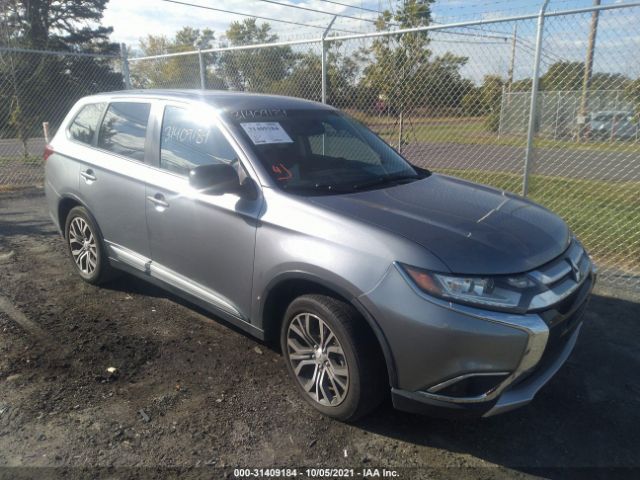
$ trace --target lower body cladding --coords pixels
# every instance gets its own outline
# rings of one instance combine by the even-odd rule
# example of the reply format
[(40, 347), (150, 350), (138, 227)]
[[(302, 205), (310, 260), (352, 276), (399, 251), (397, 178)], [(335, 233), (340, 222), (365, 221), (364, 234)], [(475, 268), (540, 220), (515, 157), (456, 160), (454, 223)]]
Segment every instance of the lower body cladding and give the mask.
[(395, 383), (392, 387), (392, 397), (395, 408), (406, 411), (444, 416), (489, 416), (505, 412), (529, 403), (535, 395), (554, 375), (566, 361), (573, 349), (581, 328), (582, 315), (595, 280), (595, 273), (591, 272), (575, 291), (556, 305), (537, 313), (517, 314), (490, 311), (443, 301), (418, 292), (410, 286), (398, 268), (390, 268), (385, 277), (374, 290), (358, 299), (376, 320), (388, 343), (395, 368)]

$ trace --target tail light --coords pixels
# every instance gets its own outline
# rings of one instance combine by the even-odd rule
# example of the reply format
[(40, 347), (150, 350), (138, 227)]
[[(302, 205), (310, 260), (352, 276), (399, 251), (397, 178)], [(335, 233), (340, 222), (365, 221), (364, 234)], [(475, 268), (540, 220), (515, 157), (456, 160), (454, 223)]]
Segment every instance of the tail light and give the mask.
[(54, 153), (54, 150), (52, 146), (50, 145), (46, 145), (44, 149), (43, 158), (44, 162), (45, 161), (49, 158), (50, 155)]

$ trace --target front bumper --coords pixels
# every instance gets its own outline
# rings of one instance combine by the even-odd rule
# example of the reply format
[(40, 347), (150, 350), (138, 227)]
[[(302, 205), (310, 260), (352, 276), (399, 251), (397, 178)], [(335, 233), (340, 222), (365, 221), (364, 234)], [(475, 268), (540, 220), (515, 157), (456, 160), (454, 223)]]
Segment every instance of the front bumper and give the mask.
[[(582, 323), (582, 317), (597, 274), (591, 269), (581, 284), (571, 295), (546, 309), (522, 315), (488, 311), (439, 300), (407, 287), (407, 282), (399, 268), (392, 268), (375, 290), (360, 298), (365, 307), (376, 311), (375, 317), (386, 337), (394, 358), (397, 381), (392, 387), (392, 397), (395, 408), (406, 411), (443, 416), (489, 416), (505, 412), (529, 403), (540, 389), (550, 380), (566, 361), (574, 348)], [(451, 395), (450, 385), (472, 377), (483, 379), (482, 375), (496, 378), (496, 384), (485, 390), (461, 394)]]
[(392, 389), (392, 400), (395, 408), (408, 412), (447, 417), (487, 417), (510, 411), (530, 403), (538, 392), (557, 372), (569, 357), (576, 342), (583, 323), (579, 323), (563, 347), (544, 368), (540, 368), (523, 380), (514, 384), (495, 399), (490, 401), (482, 401), (473, 403), (457, 403), (453, 401), (449, 402), (426, 397), (420, 392), (409, 392), (398, 389)]

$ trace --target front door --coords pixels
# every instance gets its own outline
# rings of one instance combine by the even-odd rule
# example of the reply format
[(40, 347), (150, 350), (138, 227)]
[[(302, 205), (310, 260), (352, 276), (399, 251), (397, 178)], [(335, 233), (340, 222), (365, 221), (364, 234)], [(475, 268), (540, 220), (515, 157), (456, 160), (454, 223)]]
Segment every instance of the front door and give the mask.
[(251, 198), (238, 194), (210, 195), (198, 192), (189, 186), (188, 175), (190, 169), (198, 165), (226, 162), (236, 166), (242, 178), (246, 179), (246, 171), (239, 161), (240, 157), (218, 125), (213, 115), (209, 118), (200, 111), (196, 112), (185, 106), (166, 105), (159, 130), (158, 169), (147, 179), (146, 194), (146, 208), (152, 260), (151, 274), (243, 320), (249, 319), (257, 218), (261, 207), (261, 197)]

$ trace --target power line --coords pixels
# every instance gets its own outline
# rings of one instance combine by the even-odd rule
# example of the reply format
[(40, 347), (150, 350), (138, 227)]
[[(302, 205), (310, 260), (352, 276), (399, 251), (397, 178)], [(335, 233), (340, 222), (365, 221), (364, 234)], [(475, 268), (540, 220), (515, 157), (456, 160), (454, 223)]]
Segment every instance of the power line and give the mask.
[(366, 18), (362, 18), (349, 15), (335, 13), (292, 4), (287, 4), (283, 3), (273, 0), (257, 0), (259, 1), (285, 7), (291, 8), (317, 13), (334, 16), (346, 18), (354, 20), (363, 21), (373, 23), (377, 23), (377, 20), (370, 19)]
[[(273, 22), (278, 22), (323, 30), (327, 27), (286, 20), (261, 16), (253, 14), (249, 14), (207, 6), (176, 0), (160, 0), (162, 1), (170, 3), (198, 8), (225, 13), (258, 19)], [(348, 33), (359, 33), (351, 30), (335, 29), (333, 30)]]
[[(448, 35), (472, 36), (470, 37), (486, 38), (495, 39), (506, 41), (510, 38), (508, 37), (489, 34), (484, 34), (469, 32), (453, 31), (449, 31), (446, 29), (442, 29), (440, 30), (436, 30), (432, 32), (440, 35), (450, 34)], [(433, 38), (434, 41), (437, 41), (437, 38)]]
[(375, 9), (359, 6), (346, 4), (331, 0), (317, 0), (327, 3), (334, 4), (360, 10), (366, 11), (379, 14), (384, 13), (380, 11)]

